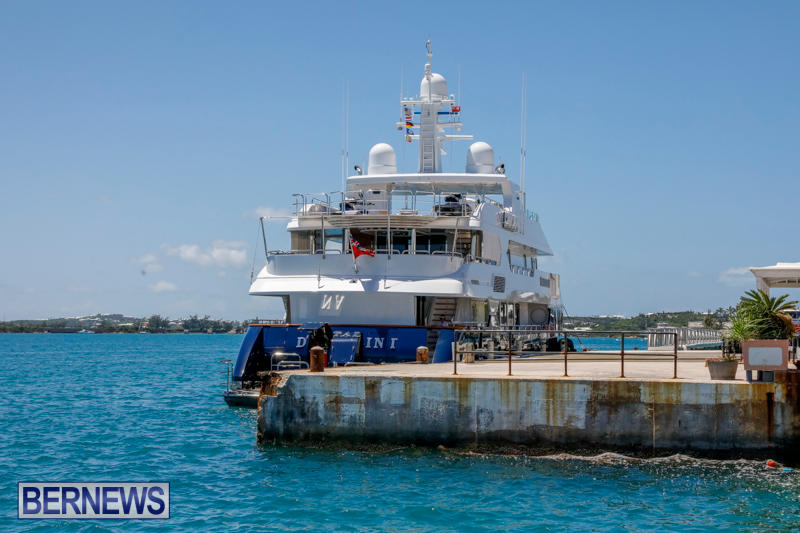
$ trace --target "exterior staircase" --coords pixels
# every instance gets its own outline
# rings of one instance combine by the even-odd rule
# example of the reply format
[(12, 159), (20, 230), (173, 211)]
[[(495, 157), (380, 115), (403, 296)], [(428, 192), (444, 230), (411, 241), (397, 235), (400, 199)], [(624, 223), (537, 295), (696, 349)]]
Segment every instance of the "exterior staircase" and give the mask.
[(470, 253), (471, 249), (471, 245), (472, 241), (471, 232), (467, 231), (459, 231), (456, 238), (454, 251), (461, 254), (465, 256)]
[[(430, 325), (435, 326), (452, 323), (454, 318), (457, 304), (455, 297), (435, 297), (431, 311), (430, 321)], [(430, 328), (427, 334), (427, 344), (430, 350), (434, 350), (439, 336), (439, 329)]]

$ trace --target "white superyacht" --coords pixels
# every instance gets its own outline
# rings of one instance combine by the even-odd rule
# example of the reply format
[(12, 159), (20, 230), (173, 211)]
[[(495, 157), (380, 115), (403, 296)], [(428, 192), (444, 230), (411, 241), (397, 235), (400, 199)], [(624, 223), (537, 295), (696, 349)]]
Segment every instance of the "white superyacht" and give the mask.
[(526, 209), (526, 196), (520, 185), (509, 179), (503, 165), (495, 165), (493, 148), (485, 142), (475, 142), (469, 146), (463, 172), (443, 169), (444, 143), (474, 138), (461, 133), (461, 109), (453, 95), (448, 94), (446, 78), (431, 71), (431, 43), (418, 97), (401, 100), (401, 119), (396, 125), (402, 136), (401, 142), (417, 142), (419, 156), (416, 172), (399, 172), (395, 150), (389, 143), (375, 144), (369, 151), (367, 170), (356, 167), (356, 174), (346, 178), (346, 191), (294, 195), (295, 211), (286, 228), (290, 235), (290, 250), (266, 250), (266, 263), (250, 286), (250, 295), (282, 298), (285, 311), (283, 322), (250, 325), (233, 370), (233, 380), (245, 383), (255, 381), (257, 372), (300, 361), (308, 362), (310, 345), (325, 344), (328, 349), (327, 365), (359, 364), (415, 360), (417, 346), (428, 346), (435, 362), (449, 360), (455, 329), (464, 327), (558, 329), (562, 314), (558, 275), (540, 270), (537, 259), (553, 254), (536, 215)]

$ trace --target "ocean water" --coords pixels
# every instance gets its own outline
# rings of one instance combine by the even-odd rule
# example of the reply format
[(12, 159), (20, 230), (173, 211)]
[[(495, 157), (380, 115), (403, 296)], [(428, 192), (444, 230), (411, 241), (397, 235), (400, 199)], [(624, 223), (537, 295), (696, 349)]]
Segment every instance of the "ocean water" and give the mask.
[[(621, 342), (620, 338), (595, 337), (569, 337), (573, 342), (576, 351), (585, 351), (585, 349), (589, 349), (593, 351), (598, 350), (602, 350), (613, 351), (620, 350), (621, 346)], [(627, 337), (625, 340), (625, 348), (626, 352), (638, 350), (647, 350), (647, 341), (645, 338), (633, 337)]]
[[(227, 407), (220, 396), (224, 381), (222, 359), (235, 357), (241, 336), (227, 335), (19, 335), (0, 335), (0, 419), (0, 531), (208, 530), (213, 531), (273, 530), (278, 531), (617, 531), (632, 530), (700, 531), (723, 529), (743, 531), (800, 529), (800, 474), (765, 469), (763, 461), (709, 461), (680, 456), (638, 461), (611, 454), (592, 457), (556, 456), (487, 456), (454, 451), (404, 447), (373, 452), (274, 446), (256, 447), (254, 410)], [(172, 519), (164, 521), (21, 521), (16, 518), (17, 481), (170, 481)]]

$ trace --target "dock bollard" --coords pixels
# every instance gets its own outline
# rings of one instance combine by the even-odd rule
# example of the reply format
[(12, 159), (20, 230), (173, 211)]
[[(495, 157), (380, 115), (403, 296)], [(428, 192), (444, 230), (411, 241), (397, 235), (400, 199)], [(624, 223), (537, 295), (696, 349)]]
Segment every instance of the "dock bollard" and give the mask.
[(465, 350), (461, 352), (461, 362), (471, 364), (475, 363), (474, 343), (472, 343), (465, 343), (460, 346), (460, 350)]
[(429, 348), (426, 346), (419, 346), (416, 350), (416, 363), (428, 363)]
[(326, 355), (323, 347), (315, 346), (310, 349), (310, 363), (309, 368), (310, 372), (323, 372), (326, 362)]

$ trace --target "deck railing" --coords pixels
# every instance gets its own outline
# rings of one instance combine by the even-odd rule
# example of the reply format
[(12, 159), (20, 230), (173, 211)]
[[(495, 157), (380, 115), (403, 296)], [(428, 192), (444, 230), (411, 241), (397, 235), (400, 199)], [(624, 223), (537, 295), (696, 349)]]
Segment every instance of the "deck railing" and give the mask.
[(695, 344), (712, 343), (721, 342), (721, 335), (719, 331), (708, 328), (678, 327), (660, 327), (647, 332), (648, 346), (663, 346), (672, 342), (673, 335), (677, 334), (679, 346), (687, 347)]
[[(345, 215), (413, 215), (438, 217), (443, 216), (470, 216), (481, 204), (486, 203), (504, 210), (505, 206), (489, 196), (478, 194), (466, 194), (461, 192), (442, 190), (434, 192), (406, 191), (396, 188), (390, 192), (382, 191), (373, 198), (369, 198), (370, 191), (365, 192), (357, 191), (342, 192), (298, 193), (292, 195), (294, 199), (294, 216)], [(527, 210), (525, 217), (533, 221), (538, 221), (538, 214)]]
[[(456, 330), (455, 341), (451, 344), (453, 367), (453, 375), (458, 375), (458, 360), (465, 354), (495, 359), (499, 356), (508, 359), (508, 375), (512, 376), (512, 360), (527, 356), (560, 354), (563, 359), (564, 370), (563, 377), (569, 377), (568, 371), (569, 353), (585, 353), (569, 350), (570, 338), (580, 339), (590, 337), (620, 337), (620, 350), (591, 350), (589, 354), (620, 355), (620, 377), (625, 378), (625, 338), (642, 338), (651, 332), (645, 331), (599, 331), (567, 330), (547, 330), (534, 326), (518, 326), (514, 328), (468, 328)], [(671, 357), (673, 361), (673, 379), (678, 379), (678, 333), (664, 333), (672, 336), (672, 343), (668, 350), (658, 351), (651, 350), (639, 351), (637, 355), (644, 354), (648, 357)], [(541, 349), (534, 349), (534, 342), (546, 342), (548, 338), (556, 338), (561, 350), (548, 352)], [(479, 346), (470, 348), (467, 343), (477, 338)], [(601, 360), (581, 355), (581, 360)], [(552, 357), (533, 359), (553, 361)], [(531, 349), (525, 349), (526, 343)]]

